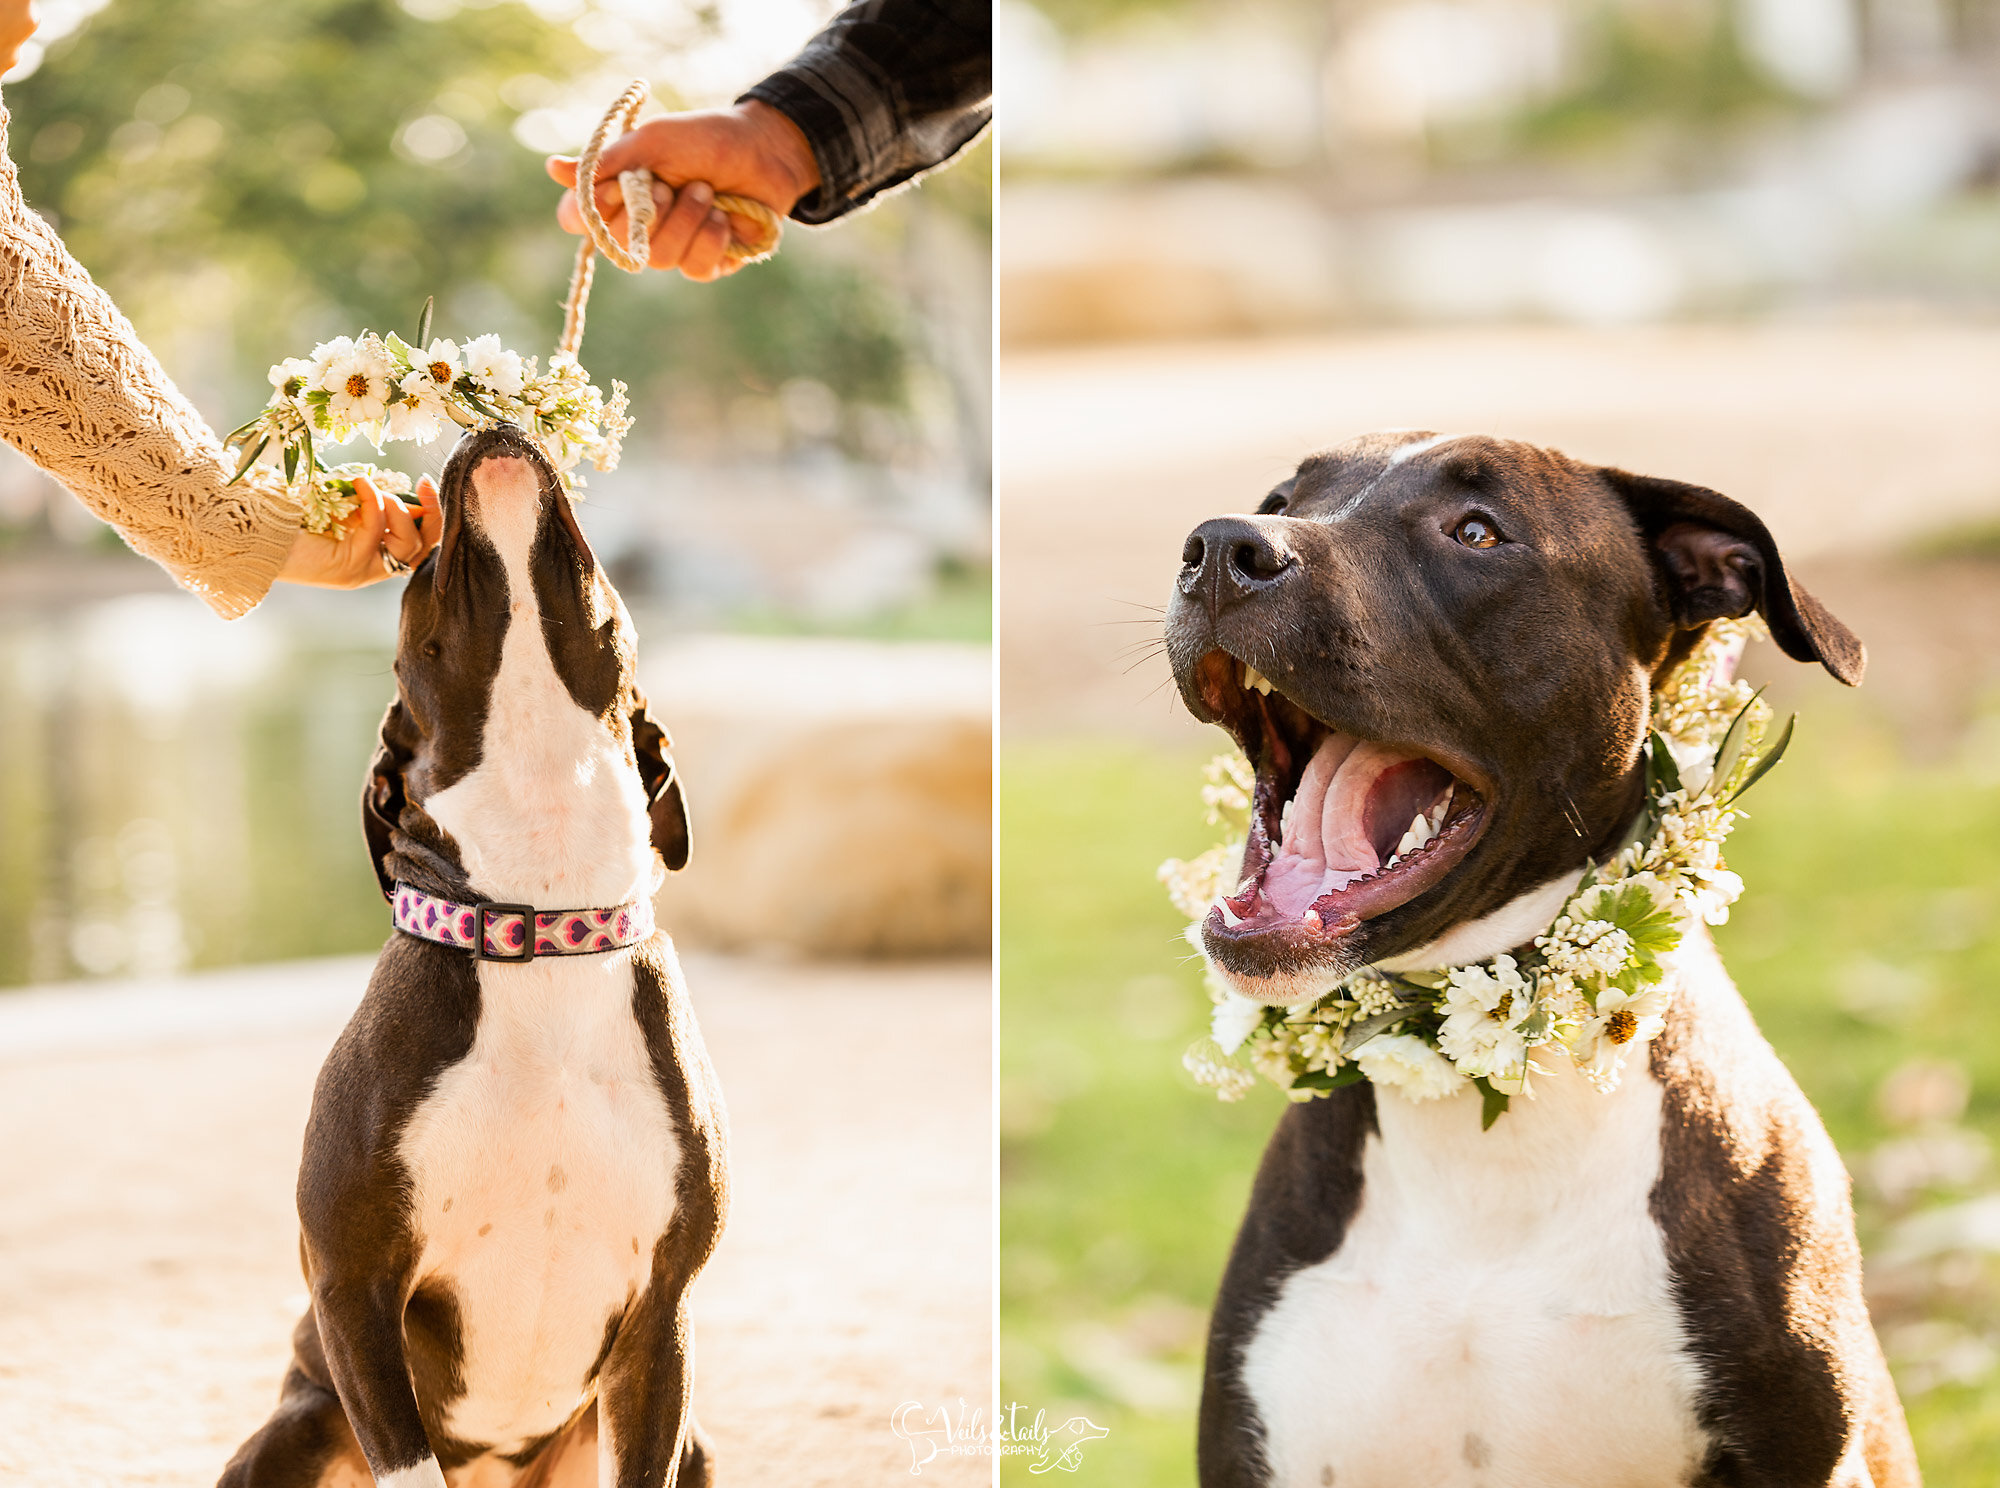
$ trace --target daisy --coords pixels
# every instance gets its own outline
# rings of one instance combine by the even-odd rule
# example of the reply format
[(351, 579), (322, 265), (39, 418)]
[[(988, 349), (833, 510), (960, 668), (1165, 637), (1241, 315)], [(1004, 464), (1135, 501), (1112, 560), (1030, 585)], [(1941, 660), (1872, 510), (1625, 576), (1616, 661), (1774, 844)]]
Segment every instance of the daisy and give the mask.
[(316, 367), (313, 361), (301, 358), (288, 358), (270, 367), (268, 377), (272, 387), (288, 399), (298, 397), (316, 381)]
[(386, 355), (364, 342), (329, 360), (319, 379), (319, 386), (329, 394), (327, 413), (336, 430), (378, 423), (386, 415), (390, 393), (390, 367)]
[(1662, 1031), (1671, 997), (1666, 987), (1655, 983), (1632, 994), (1612, 987), (1597, 994), (1595, 1015), (1582, 1025), (1571, 1045), (1572, 1058), (1588, 1079), (1603, 1090), (1616, 1085), (1627, 1053), (1648, 1043)]
[(426, 444), (440, 435), (448, 414), (441, 390), (425, 368), (407, 373), (398, 385), (400, 397), (387, 408), (387, 434), (390, 439), (407, 439)]
[(463, 372), (459, 348), (451, 339), (435, 339), (419, 354), (413, 354), (412, 361), (415, 373), (423, 375), (438, 391), (450, 390)]

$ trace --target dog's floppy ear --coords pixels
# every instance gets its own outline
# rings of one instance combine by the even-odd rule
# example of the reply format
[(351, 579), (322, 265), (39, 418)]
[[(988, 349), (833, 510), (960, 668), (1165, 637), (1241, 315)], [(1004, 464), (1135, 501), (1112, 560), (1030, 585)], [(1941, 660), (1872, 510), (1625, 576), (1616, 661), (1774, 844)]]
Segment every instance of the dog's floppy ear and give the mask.
[(1865, 646), (1838, 619), (1787, 574), (1774, 540), (1760, 518), (1736, 501), (1703, 487), (1606, 468), (1600, 473), (1627, 505), (1655, 562), (1666, 578), (1676, 623), (1690, 629), (1719, 618), (1761, 613), (1777, 645), (1794, 660), (1820, 662), (1833, 677), (1852, 687), (1861, 683), (1866, 663)]
[(407, 800), (403, 775), (414, 754), (415, 732), (399, 696), (388, 708), (379, 731), (378, 750), (374, 756), (361, 794), (362, 824), (369, 855), (385, 899), (393, 894), (394, 882), (385, 865), (392, 831), (398, 824)]
[(634, 749), (648, 805), (652, 842), (669, 871), (683, 869), (691, 855), (691, 830), (681, 786), (671, 753), (671, 739), (651, 717), (645, 695), (635, 686), (632, 693), (633, 706), (630, 719)]

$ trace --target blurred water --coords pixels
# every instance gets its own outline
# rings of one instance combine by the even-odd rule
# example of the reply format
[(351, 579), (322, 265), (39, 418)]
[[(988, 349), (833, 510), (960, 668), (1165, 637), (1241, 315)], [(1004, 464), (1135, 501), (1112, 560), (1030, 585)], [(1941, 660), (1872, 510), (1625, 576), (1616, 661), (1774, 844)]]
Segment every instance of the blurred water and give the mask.
[(148, 592), (77, 606), (0, 614), (0, 985), (80, 977), (163, 975), (189, 968), (373, 949), (387, 933), (386, 917), (360, 838), (357, 797), (380, 717), (392, 693), (393, 595), (286, 595), (247, 621), (224, 625), (186, 595)]

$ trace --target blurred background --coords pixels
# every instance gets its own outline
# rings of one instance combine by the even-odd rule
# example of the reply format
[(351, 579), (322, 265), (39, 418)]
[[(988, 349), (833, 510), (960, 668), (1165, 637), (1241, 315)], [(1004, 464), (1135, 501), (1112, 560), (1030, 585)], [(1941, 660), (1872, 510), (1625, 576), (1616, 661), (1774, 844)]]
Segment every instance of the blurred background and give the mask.
[[(787, 58), (836, 7), (824, 0), (745, 0), (739, 4), (309, 0), (278, 6), (233, 0), (160, 7), (129, 0), (44, 0), (40, 33), (4, 89), (23, 186), (217, 429), (232, 428), (264, 403), (268, 364), (364, 326), (411, 335), (426, 296), (436, 295), (438, 335), (497, 333), (525, 356), (553, 348), (575, 242), (554, 229), (544, 153), (576, 150), (626, 80), (646, 75), (664, 106), (723, 103)], [(599, 385), (627, 381), (638, 424), (620, 471), (591, 477), (583, 521), (637, 619), (654, 696), (694, 757), (683, 758), (718, 853), (737, 819), (732, 800), (700, 800), (702, 775), (741, 754), (710, 724), (717, 713), (784, 729), (783, 679), (803, 669), (822, 685), (789, 713), (819, 712), (818, 727), (919, 714), (965, 755), (965, 718), (983, 732), (990, 615), (990, 175), (984, 143), (947, 171), (831, 232), (792, 228), (777, 259), (709, 288), (671, 276), (598, 273), (583, 356)], [(23, 459), (0, 451), (0, 984), (172, 971), (374, 946), (383, 916), (354, 828), (358, 786), (387, 697), (397, 585), (331, 596), (281, 587), (250, 625), (220, 624)], [(968, 953), (986, 945), (983, 746), (945, 769), (942, 907), (911, 906), (908, 927), (872, 925), (825, 949)], [(686, 936), (740, 941), (693, 879)], [(323, 898), (315, 916), (268, 913), (310, 884)], [(448, 440), (406, 456), (411, 475), (441, 468)]]
[(1222, 6), (1194, 0), (1002, 0), (1000, 476), (1003, 1399), (1110, 1427), (1082, 1448), (1082, 1478), (1121, 1486), (1189, 1483), (1206, 1313), (1280, 1097), (1268, 1088), (1226, 1107), (1183, 1075), (1179, 1055), (1205, 1029), (1207, 1000), (1153, 868), (1206, 847), (1198, 768), (1227, 741), (1187, 720), (1154, 643), (1185, 533), (1206, 516), (1252, 508), (1309, 451), (1379, 427), (1491, 432), (1726, 491), (1765, 517), (1798, 576), (1869, 644), (1867, 683), (1852, 693), (1759, 645), (1743, 669), (1801, 717), (1794, 746), (1729, 846), (1748, 891), (1717, 939), (1756, 1016), (1822, 1111), (1853, 1172), (1872, 1301), (1933, 1485), (1985, 1485), (2000, 1447), (2000, 1013), (1987, 993), (2000, 971), (2000, 413), (2000, 8), (1982, 0), (1300, 0)]
[[(984, 1399), (990, 1355), (988, 1132), (991, 748), (991, 173), (984, 141), (914, 188), (826, 231), (791, 226), (777, 257), (713, 287), (599, 267), (581, 357), (599, 385), (628, 382), (637, 424), (619, 472), (592, 474), (579, 518), (635, 615), (652, 711), (672, 731), (695, 825), (694, 864), (661, 894), (735, 1115), (737, 1200), (728, 1245), (699, 1292), (708, 1418), (733, 1476), (789, 1485), (876, 1480), (908, 1455), (887, 1424), (901, 1400)], [(359, 994), (388, 923), (358, 831), (358, 790), (388, 701), (399, 584), (341, 594), (282, 587), (249, 619), (225, 625), (11, 451), (0, 448), (0, 1132), (0, 1271), (0, 1478), (205, 1483), (270, 1404), (301, 1301), (290, 1193), (313, 1071)], [(628, 80), (643, 75), (663, 108), (722, 104), (790, 57), (838, 7), (830, 0), (185, 0), (40, 0), (40, 33), (3, 87), (23, 187), (217, 430), (234, 427), (265, 403), (267, 365), (363, 327), (410, 336), (429, 295), (439, 336), (495, 333), (524, 356), (552, 351), (576, 241), (556, 230), (544, 154), (576, 150)], [(443, 467), (445, 441), (390, 452), (412, 476)], [(798, 1205), (815, 1213), (813, 1257), (791, 1255)], [(798, 1290), (773, 1312), (771, 1273)]]

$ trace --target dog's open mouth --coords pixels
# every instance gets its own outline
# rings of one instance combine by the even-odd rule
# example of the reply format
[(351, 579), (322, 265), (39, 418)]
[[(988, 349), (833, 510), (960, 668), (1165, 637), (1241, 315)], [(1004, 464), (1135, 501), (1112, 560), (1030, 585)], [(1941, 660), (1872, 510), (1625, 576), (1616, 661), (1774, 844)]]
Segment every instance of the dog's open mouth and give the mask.
[(1255, 769), (1255, 794), (1238, 891), (1224, 898), (1208, 916), (1203, 932), (1212, 951), (1254, 947), (1267, 953), (1310, 952), (1331, 946), (1363, 923), (1408, 903), (1442, 881), (1470, 850), (1485, 823), (1485, 803), (1476, 789), (1428, 754), (1342, 732), (1310, 715), (1245, 663), (1218, 648), (1198, 662), (1195, 679), (1203, 702), (1241, 744)]

